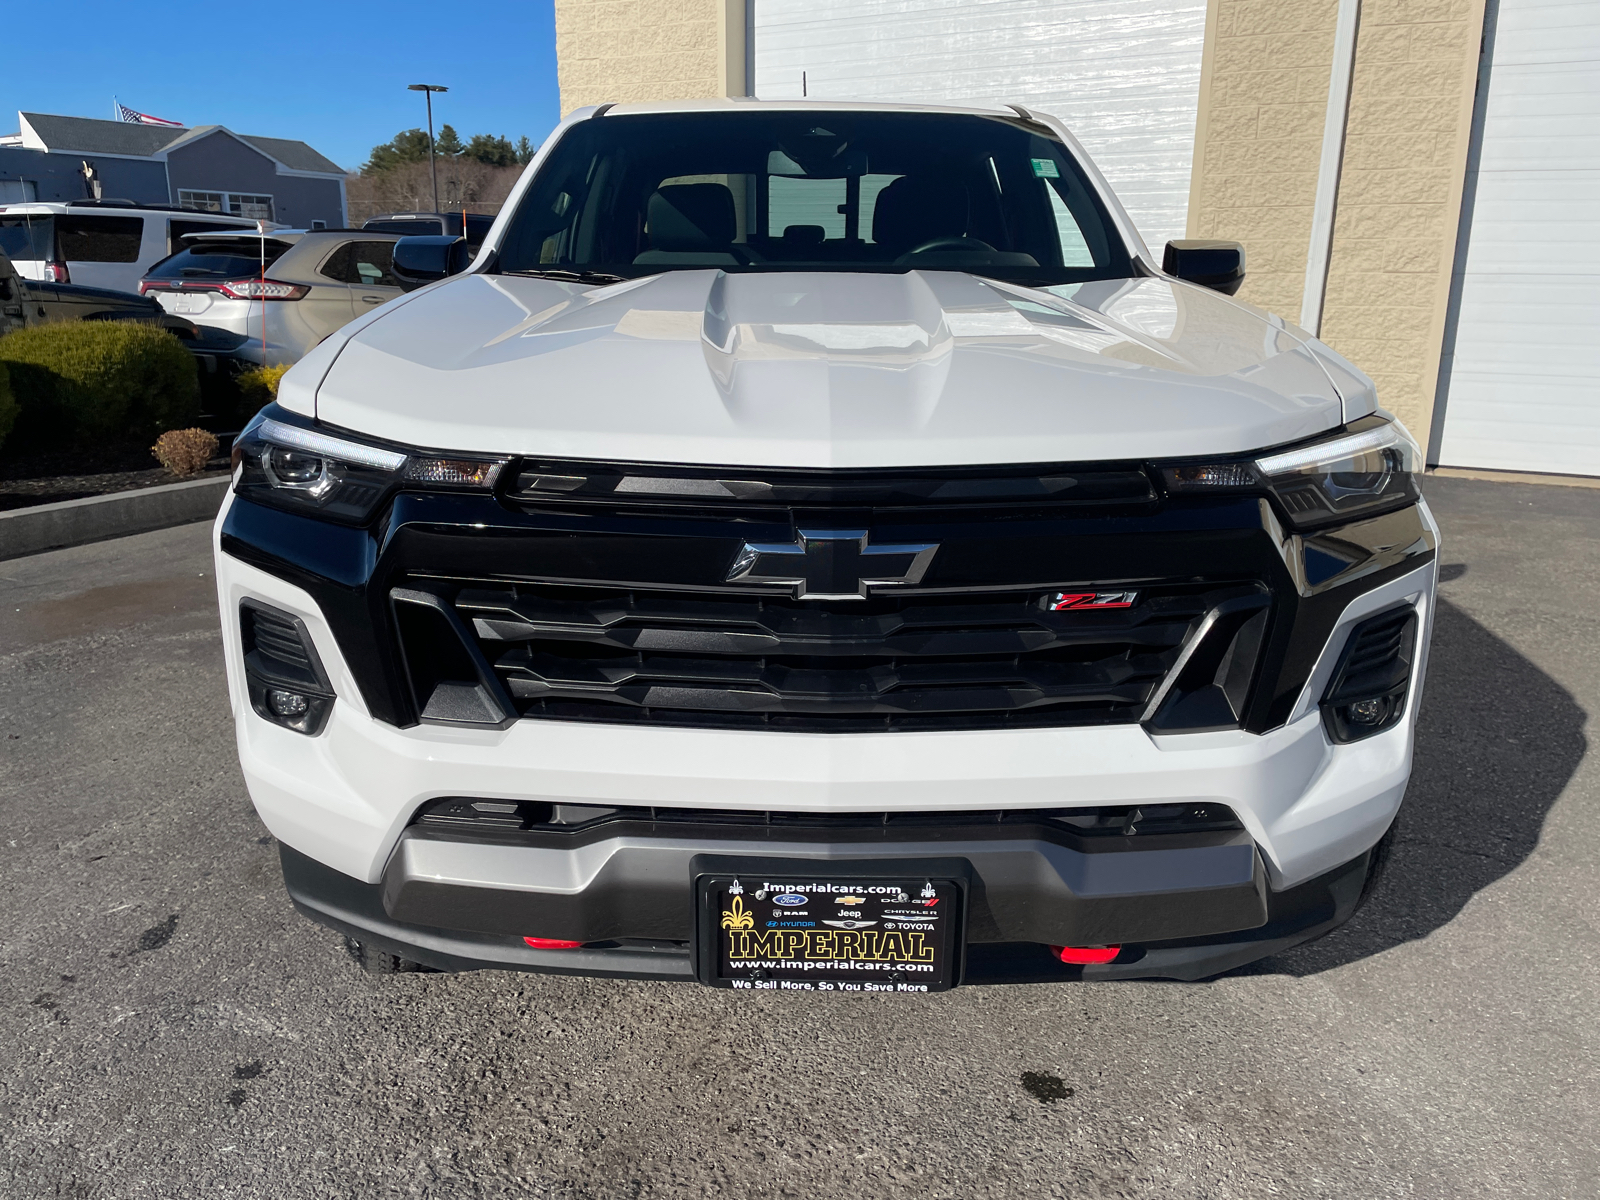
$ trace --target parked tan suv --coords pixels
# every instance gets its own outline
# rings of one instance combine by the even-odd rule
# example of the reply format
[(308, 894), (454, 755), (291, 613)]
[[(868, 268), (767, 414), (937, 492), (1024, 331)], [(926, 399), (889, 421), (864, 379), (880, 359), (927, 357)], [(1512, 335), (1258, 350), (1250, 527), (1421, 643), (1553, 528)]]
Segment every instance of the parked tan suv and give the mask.
[(255, 365), (293, 364), (336, 329), (402, 293), (391, 269), (396, 235), (364, 231), (279, 231), (271, 233), (190, 233), (183, 238), (185, 248), (152, 266), (138, 286), (142, 295), (153, 297), (168, 313), (239, 338), (234, 357)]

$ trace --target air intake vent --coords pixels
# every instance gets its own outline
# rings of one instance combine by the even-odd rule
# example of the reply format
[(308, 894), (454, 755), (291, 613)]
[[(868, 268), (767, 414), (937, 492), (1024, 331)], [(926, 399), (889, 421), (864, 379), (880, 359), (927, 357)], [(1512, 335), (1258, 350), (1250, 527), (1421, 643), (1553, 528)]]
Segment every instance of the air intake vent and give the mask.
[(1395, 726), (1404, 713), (1414, 657), (1418, 619), (1416, 608), (1406, 605), (1365, 620), (1351, 630), (1338, 667), (1322, 702), (1325, 724), (1333, 741), (1344, 743), (1356, 741)]
[(325, 690), (321, 670), (305, 637), (304, 627), (298, 618), (283, 612), (247, 602), (241, 608), (241, 631), (246, 664), (254, 671), (276, 682), (298, 684), (316, 690)]

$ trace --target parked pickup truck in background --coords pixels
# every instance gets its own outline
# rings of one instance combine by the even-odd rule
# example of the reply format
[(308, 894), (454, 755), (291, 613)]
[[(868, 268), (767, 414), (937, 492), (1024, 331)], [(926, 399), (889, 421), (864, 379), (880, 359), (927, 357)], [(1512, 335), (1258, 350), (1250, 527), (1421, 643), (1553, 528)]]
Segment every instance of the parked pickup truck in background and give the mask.
[(167, 313), (153, 300), (114, 290), (28, 279), (21, 274), (4, 251), (0, 249), (0, 336), (25, 327), (57, 321), (88, 320), (129, 320), (157, 325), (171, 331), (194, 350), (203, 337), (194, 324), (183, 317)]

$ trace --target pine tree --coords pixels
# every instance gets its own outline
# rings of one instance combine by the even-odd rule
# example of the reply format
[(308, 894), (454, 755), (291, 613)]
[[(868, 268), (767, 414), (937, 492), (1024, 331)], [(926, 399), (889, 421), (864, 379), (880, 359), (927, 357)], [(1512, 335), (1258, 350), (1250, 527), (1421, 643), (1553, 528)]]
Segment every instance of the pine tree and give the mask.
[(442, 157), (453, 158), (463, 153), (463, 146), (456, 132), (450, 124), (444, 124), (441, 128), (435, 144), (436, 154)]
[(516, 149), (506, 137), (479, 134), (472, 137), (465, 148), (465, 157), (493, 166), (510, 166), (516, 163)]
[(390, 142), (374, 147), (368, 163), (362, 168), (362, 173), (368, 175), (388, 170), (405, 163), (424, 162), (428, 159), (428, 134), (418, 127), (399, 132)]
[(518, 165), (525, 166), (530, 162), (536, 152), (536, 148), (531, 143), (526, 135), (519, 137), (516, 147), (516, 161)]

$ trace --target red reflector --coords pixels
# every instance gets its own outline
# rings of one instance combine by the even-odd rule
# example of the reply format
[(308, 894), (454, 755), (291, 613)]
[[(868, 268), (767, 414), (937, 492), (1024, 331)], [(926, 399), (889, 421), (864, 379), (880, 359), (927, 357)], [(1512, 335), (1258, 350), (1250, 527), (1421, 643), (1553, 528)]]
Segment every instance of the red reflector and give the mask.
[(580, 941), (532, 937), (523, 937), (525, 942), (530, 948), (551, 950), (556, 949), (569, 949), (580, 948), (584, 943)]
[(1051, 947), (1062, 963), (1078, 965), (1100, 964), (1112, 961), (1120, 953), (1121, 946), (1089, 947), (1068, 947)]

